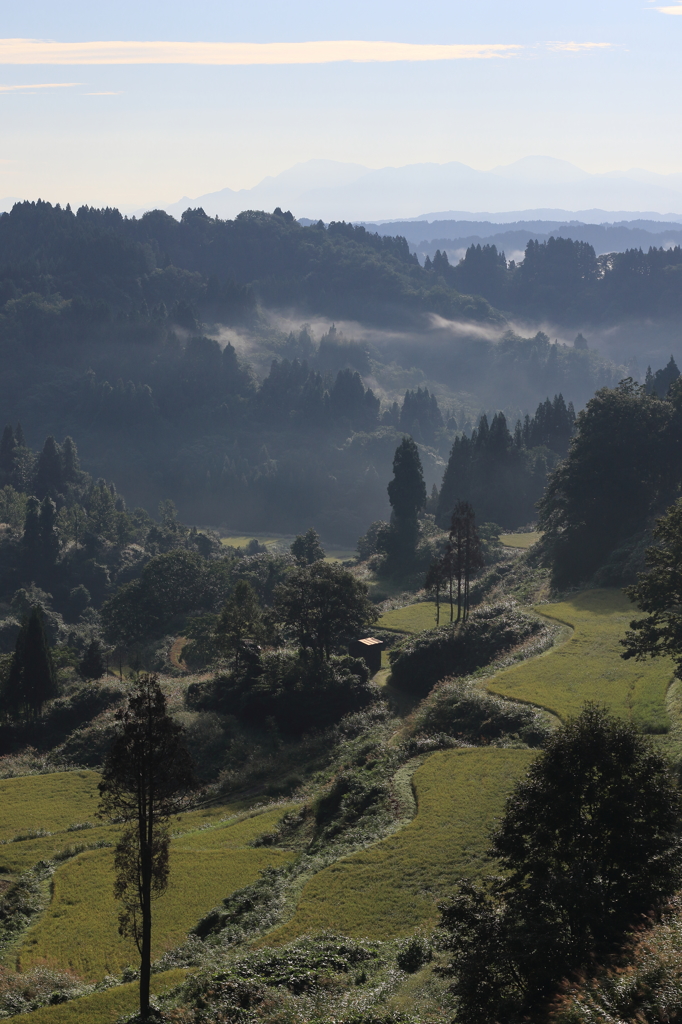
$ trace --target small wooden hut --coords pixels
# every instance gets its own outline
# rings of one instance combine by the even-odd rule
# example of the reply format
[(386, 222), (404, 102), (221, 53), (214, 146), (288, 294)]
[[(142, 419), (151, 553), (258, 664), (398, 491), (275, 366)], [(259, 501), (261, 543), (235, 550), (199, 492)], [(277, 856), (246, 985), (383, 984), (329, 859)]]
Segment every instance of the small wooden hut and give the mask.
[(349, 654), (353, 657), (360, 658), (364, 660), (373, 675), (381, 668), (381, 653), (384, 648), (384, 642), (372, 637), (365, 638), (352, 641), (349, 645)]

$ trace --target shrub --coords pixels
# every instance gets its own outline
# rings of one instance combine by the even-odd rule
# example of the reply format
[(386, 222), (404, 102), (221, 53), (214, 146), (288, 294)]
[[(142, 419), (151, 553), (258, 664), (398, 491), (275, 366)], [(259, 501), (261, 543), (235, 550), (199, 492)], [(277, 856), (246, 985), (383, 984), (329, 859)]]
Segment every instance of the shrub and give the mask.
[(300, 734), (314, 728), (324, 728), (339, 721), (344, 715), (366, 708), (376, 698), (377, 690), (369, 681), (369, 671), (363, 661), (347, 657), (332, 658), (327, 662), (321, 662), (303, 652), (278, 651), (268, 652), (246, 670), (219, 677), (207, 684), (193, 684), (187, 690), (187, 703), (191, 710), (213, 710), (235, 716), (249, 725), (262, 726), (271, 718), (284, 733)]
[(511, 602), (494, 605), (481, 607), (473, 611), (465, 623), (454, 626), (450, 624), (426, 631), (411, 638), (389, 653), (392, 674), (391, 681), (396, 686), (418, 696), (426, 695), (438, 681), (452, 675), (464, 676), (488, 664), (502, 653), (512, 648), (543, 628), (538, 620), (520, 611)]
[(402, 970), (408, 973), (413, 973), (432, 960), (433, 956), (430, 944), (423, 936), (416, 935), (409, 938), (400, 944), (396, 958), (396, 964)]
[(482, 690), (469, 680), (445, 680), (430, 694), (417, 711), (413, 728), (415, 734), (454, 736), (472, 742), (491, 742), (510, 735), (515, 735), (530, 746), (539, 746), (549, 734), (549, 727), (542, 713), (535, 707), (499, 698)]

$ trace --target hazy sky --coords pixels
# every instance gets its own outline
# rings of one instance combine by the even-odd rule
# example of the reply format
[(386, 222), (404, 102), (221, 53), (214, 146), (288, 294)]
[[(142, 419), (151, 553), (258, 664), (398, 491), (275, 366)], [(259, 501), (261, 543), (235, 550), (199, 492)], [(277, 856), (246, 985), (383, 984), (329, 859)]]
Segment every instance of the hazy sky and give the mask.
[[(107, 4), (26, 0), (3, 8), (0, 51), (0, 196), (125, 205), (172, 201), (226, 187), (245, 188), (302, 160), (321, 158), (355, 162), (371, 167), (457, 160), (485, 170), (536, 153), (570, 160), (593, 172), (640, 167), (661, 173), (682, 172), (682, 141), (679, 80), (682, 4), (637, 0), (431, 0), (427, 3), (397, 0), (250, 0), (188, 3), (121, 0)], [(191, 43), (280, 45), (195, 46)], [(369, 46), (376, 41), (410, 46)]]

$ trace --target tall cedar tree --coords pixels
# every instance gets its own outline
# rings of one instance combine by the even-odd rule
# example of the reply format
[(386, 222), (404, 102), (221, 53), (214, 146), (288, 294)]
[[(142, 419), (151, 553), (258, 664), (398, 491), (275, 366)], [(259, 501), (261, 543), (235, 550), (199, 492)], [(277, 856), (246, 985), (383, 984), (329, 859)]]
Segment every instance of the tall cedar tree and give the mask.
[[(480, 539), (476, 528), (474, 510), (468, 502), (458, 501), (452, 513), (447, 557), (451, 575), (457, 580), (457, 622), (464, 621), (468, 618), (470, 602), (470, 581), (472, 573), (484, 565)], [(452, 583), (450, 587), (451, 601), (451, 621), (452, 619)]]
[(182, 799), (195, 783), (191, 759), (184, 742), (182, 728), (168, 715), (166, 699), (155, 676), (146, 674), (140, 677), (124, 708), (117, 716), (121, 727), (107, 758), (100, 783), (100, 815), (110, 820), (123, 821), (127, 826), (116, 847), (114, 895), (122, 904), (119, 916), (119, 933), (134, 937), (140, 956), (140, 1016), (146, 1020), (150, 1009), (152, 902), (166, 892), (169, 875), (169, 818), (182, 807)]
[(649, 657), (671, 656), (676, 664), (675, 674), (682, 679), (682, 498), (678, 500), (659, 521), (653, 535), (658, 542), (657, 546), (649, 548), (646, 553), (646, 559), (651, 568), (647, 573), (638, 574), (638, 583), (625, 589), (628, 595), (647, 616), (630, 622), (631, 628), (621, 642), (626, 649), (622, 657), (643, 660)]
[(29, 722), (35, 722), (40, 716), (44, 703), (57, 695), (57, 684), (55, 671), (44, 627), (42, 611), (37, 605), (31, 609), (19, 632), (6, 684), (6, 708), (13, 716), (20, 717)]
[(408, 563), (414, 555), (419, 535), (418, 515), (424, 509), (427, 499), (422, 467), (417, 446), (412, 437), (404, 437), (394, 454), (393, 467), (394, 476), (388, 485), (388, 493), (392, 511), (390, 529), (385, 531), (381, 544), (386, 554), (389, 568), (398, 568)]
[(459, 997), (458, 1018), (463, 1024), (487, 1024), (491, 1021), (534, 1019), (565, 977), (599, 962), (619, 948), (629, 930), (663, 905), (682, 883), (682, 796), (667, 759), (630, 725), (612, 718), (601, 708), (588, 704), (580, 715), (555, 733), (509, 798), (501, 826), (493, 836), (490, 854), (498, 859), (505, 874), (482, 887), (463, 881), (456, 896), (441, 905), (442, 922), (453, 957), (449, 969), (456, 978), (452, 991)]
[(388, 494), (396, 524), (416, 522), (418, 514), (425, 506), (427, 499), (422, 467), (417, 446), (412, 437), (404, 437), (396, 450), (393, 462), (394, 478), (388, 483)]

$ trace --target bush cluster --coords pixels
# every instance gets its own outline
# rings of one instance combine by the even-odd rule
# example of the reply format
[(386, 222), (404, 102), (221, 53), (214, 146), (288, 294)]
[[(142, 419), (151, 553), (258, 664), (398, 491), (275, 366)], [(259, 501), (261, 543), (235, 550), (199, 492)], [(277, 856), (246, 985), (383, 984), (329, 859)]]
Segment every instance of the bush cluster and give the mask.
[(531, 746), (539, 746), (549, 734), (550, 730), (545, 717), (537, 708), (498, 697), (484, 691), (470, 681), (453, 679), (445, 681), (431, 693), (417, 711), (414, 724), (414, 734), (431, 736), (443, 734), (476, 743), (491, 743), (506, 737), (515, 737)]
[(438, 627), (411, 637), (388, 655), (392, 671), (391, 680), (394, 685), (416, 696), (425, 696), (437, 682), (449, 676), (464, 676), (488, 664), (501, 654), (511, 649), (542, 629), (539, 621), (508, 602), (483, 606), (473, 611), (465, 622), (455, 626), (451, 624)]
[(323, 729), (335, 723), (346, 714), (366, 708), (376, 697), (376, 687), (369, 682), (369, 671), (363, 661), (347, 657), (334, 657), (325, 663), (302, 651), (279, 650), (267, 652), (259, 658), (258, 663), (205, 683), (192, 684), (187, 691), (187, 704), (190, 710), (219, 712), (236, 717), (248, 725), (260, 726), (270, 718), (285, 733), (299, 735), (311, 729)]

